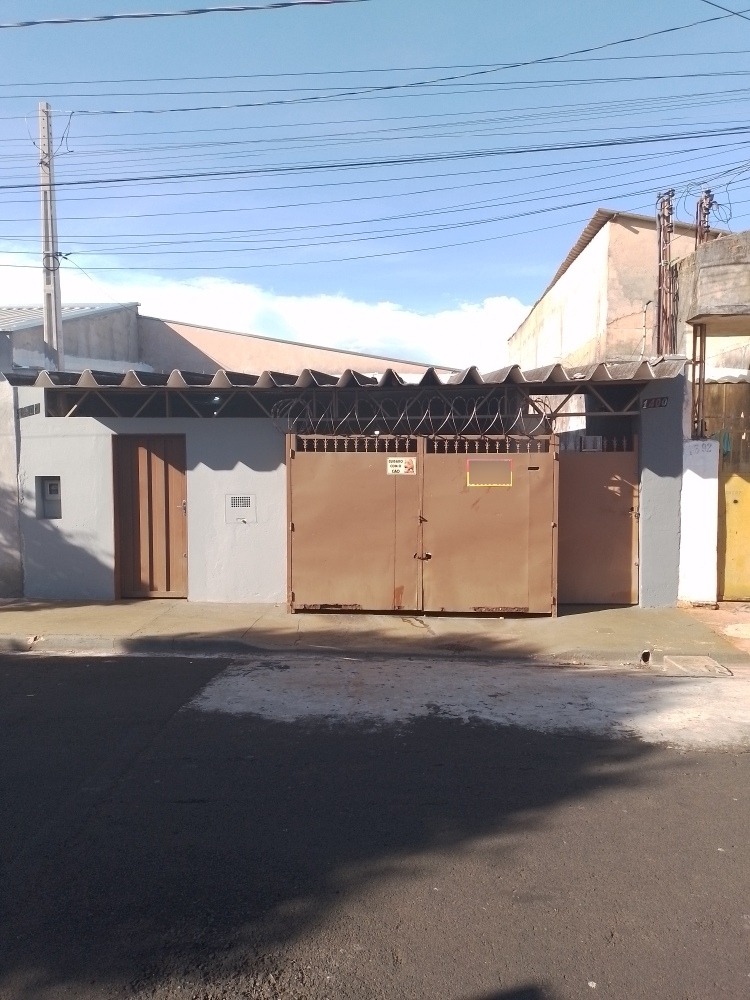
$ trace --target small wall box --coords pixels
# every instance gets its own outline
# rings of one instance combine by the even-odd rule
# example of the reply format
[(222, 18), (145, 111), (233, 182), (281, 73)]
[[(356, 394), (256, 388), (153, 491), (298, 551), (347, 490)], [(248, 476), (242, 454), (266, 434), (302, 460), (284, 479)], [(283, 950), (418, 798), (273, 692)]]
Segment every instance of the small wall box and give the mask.
[(61, 510), (61, 481), (59, 476), (36, 477), (37, 511), (39, 517), (47, 519), (60, 519), (62, 515)]
[(253, 523), (257, 522), (257, 511), (256, 496), (251, 494), (234, 494), (230, 495), (225, 495), (225, 520), (227, 524), (248, 523)]

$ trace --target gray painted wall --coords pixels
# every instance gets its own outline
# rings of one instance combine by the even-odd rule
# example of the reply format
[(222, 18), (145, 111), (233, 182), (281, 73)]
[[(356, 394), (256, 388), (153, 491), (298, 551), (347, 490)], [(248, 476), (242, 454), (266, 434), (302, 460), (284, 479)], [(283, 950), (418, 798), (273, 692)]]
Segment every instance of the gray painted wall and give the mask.
[[(133, 367), (142, 368), (137, 305), (117, 307), (78, 318), (64, 318), (64, 328), (65, 368), (73, 372), (95, 367), (119, 371)], [(19, 366), (46, 367), (47, 363), (42, 325), (28, 329), (20, 330), (9, 335), (12, 348), (12, 362)]]
[[(114, 596), (114, 528), (111, 436), (115, 433), (182, 433), (186, 434), (188, 514), (188, 573), (190, 601), (277, 603), (286, 601), (286, 558), (287, 538), (285, 440), (268, 420), (135, 419), (47, 418), (42, 415), (25, 418), (20, 425), (21, 527), (24, 545), (25, 595), (32, 598), (113, 600)], [(61, 476), (62, 519), (46, 520), (36, 516), (36, 477)], [(257, 522), (244, 524), (225, 523), (225, 494), (251, 494), (257, 497)], [(43, 390), (18, 389), (20, 405), (43, 400)]]
[(21, 566), (21, 539), (19, 521), (17, 469), (17, 446), (15, 416), (15, 391), (5, 380), (0, 378), (0, 597), (17, 597), (22, 595), (23, 581)]
[(640, 424), (641, 495), (640, 503), (640, 606), (645, 607), (673, 606), (677, 603), (678, 595), (680, 548), (680, 515), (683, 451), (683, 405), (687, 381), (682, 377), (653, 383), (644, 390), (642, 398), (668, 397), (668, 404), (665, 408), (642, 409)]

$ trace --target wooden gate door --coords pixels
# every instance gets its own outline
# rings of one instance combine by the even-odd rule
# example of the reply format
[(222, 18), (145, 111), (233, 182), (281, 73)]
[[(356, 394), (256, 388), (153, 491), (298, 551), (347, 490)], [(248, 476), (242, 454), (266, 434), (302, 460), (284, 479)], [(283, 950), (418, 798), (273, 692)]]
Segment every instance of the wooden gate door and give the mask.
[(613, 604), (632, 605), (638, 603), (638, 511), (639, 483), (637, 444), (631, 452), (590, 452), (562, 451), (559, 457), (559, 522), (558, 595), (561, 604)]
[(119, 597), (187, 598), (187, 527), (186, 448), (184, 435), (113, 436), (114, 493), (115, 499), (116, 576)]
[(501, 454), (433, 453), (424, 454), (423, 541), (422, 555), (424, 610), (434, 612), (555, 613), (556, 481), (555, 451)]
[(719, 599), (726, 601), (750, 601), (750, 463), (746, 463), (744, 468), (738, 463), (730, 464), (729, 456), (723, 456), (720, 472), (719, 493), (719, 524), (718, 567)]
[(352, 450), (364, 446), (364, 439), (304, 438), (290, 447), (289, 482), (290, 531), (289, 535), (290, 605), (293, 610), (419, 610), (419, 490), (416, 441), (411, 442), (412, 452), (386, 452), (387, 441), (367, 442), (369, 450)]

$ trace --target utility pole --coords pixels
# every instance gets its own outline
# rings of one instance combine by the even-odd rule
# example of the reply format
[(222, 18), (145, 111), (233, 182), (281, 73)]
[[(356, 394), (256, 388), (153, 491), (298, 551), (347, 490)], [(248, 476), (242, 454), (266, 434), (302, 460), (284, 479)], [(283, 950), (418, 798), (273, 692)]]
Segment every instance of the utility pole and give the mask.
[(46, 353), (58, 371), (64, 371), (65, 365), (63, 339), (62, 311), (59, 268), (60, 262), (58, 247), (54, 173), (54, 152), (51, 122), (51, 106), (45, 102), (39, 102), (40, 149), (40, 174), (42, 229), (42, 246), (44, 338)]
[(658, 266), (656, 333), (656, 355), (672, 354), (675, 352), (675, 327), (674, 276), (671, 258), (671, 241), (673, 230), (673, 207), (674, 189), (658, 196), (657, 218)]
[(696, 231), (695, 246), (696, 248), (709, 241), (710, 225), (710, 212), (715, 202), (711, 189), (705, 189), (697, 202), (696, 213)]

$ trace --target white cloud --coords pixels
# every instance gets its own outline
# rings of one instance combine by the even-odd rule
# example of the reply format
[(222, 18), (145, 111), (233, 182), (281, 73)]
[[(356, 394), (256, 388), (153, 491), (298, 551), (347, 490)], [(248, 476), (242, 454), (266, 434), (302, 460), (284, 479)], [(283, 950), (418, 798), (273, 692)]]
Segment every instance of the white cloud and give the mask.
[[(527, 313), (529, 308), (513, 297), (493, 297), (424, 315), (390, 302), (366, 303), (338, 295), (281, 296), (251, 284), (216, 277), (175, 280), (151, 275), (112, 272), (111, 278), (91, 278), (67, 264), (62, 271), (63, 302), (140, 302), (142, 313), (212, 327), (402, 358), (466, 367), (473, 364), (488, 372), (506, 363), (506, 341)], [(41, 275), (36, 260), (0, 252), (0, 305), (26, 305), (40, 302)]]

